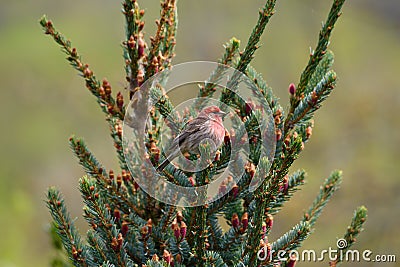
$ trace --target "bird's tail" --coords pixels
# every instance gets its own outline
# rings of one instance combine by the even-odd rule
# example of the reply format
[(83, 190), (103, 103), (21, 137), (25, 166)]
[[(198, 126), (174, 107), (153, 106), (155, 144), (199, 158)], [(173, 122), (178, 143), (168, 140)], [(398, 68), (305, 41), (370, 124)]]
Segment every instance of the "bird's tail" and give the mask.
[(157, 171), (159, 171), (159, 172), (163, 170), (170, 162), (168, 158), (166, 159), (157, 167)]

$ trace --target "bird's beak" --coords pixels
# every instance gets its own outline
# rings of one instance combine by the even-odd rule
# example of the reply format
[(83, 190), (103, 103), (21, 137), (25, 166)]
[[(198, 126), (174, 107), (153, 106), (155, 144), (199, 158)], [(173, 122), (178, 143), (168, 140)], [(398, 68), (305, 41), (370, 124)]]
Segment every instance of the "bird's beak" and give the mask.
[(224, 117), (230, 113), (223, 112), (225, 111), (221, 111), (217, 113), (219, 114), (218, 115), (222, 117), (222, 118), (226, 118)]

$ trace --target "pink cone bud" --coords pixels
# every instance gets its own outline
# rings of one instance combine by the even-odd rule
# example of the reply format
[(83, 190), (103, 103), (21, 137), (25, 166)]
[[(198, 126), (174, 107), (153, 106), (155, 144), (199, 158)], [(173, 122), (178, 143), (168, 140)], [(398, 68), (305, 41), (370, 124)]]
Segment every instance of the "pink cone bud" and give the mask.
[(111, 241), (111, 248), (115, 251), (119, 251), (121, 247), (120, 243), (122, 243), (115, 237), (113, 237)]
[(178, 253), (175, 257), (176, 262), (181, 263), (182, 263), (182, 258), (181, 254)]
[(136, 191), (139, 187), (139, 184), (135, 182), (134, 183), (134, 187)]
[(292, 96), (295, 95), (296, 91), (296, 87), (294, 83), (291, 83), (289, 86), (289, 92)]
[(117, 184), (117, 188), (119, 189), (121, 187), (122, 183), (122, 175), (118, 174), (120, 175), (117, 175), (117, 180), (116, 178), (117, 182), (116, 180)]
[(93, 74), (94, 73), (90, 70), (88, 65), (86, 64), (83, 71), (83, 76), (86, 78), (88, 78), (92, 76)]
[(146, 237), (148, 233), (148, 229), (147, 226), (143, 226), (140, 231), (142, 235), (142, 238), (145, 238)]
[(287, 194), (288, 192), (289, 180), (288, 182), (288, 177), (287, 175), (284, 177), (283, 184), (284, 185), (280, 186), (280, 192), (284, 193), (282, 194)]
[(226, 182), (224, 181), (220, 184), (219, 189), (219, 193), (220, 195), (224, 195), (226, 192), (226, 187), (227, 189)]
[(245, 105), (245, 109), (246, 115), (249, 115), (252, 111), (254, 107), (254, 104), (250, 102), (247, 102)]
[(178, 211), (177, 214), (176, 218), (178, 223), (182, 222), (183, 220), (184, 219), (181, 211)]
[(281, 118), (278, 116), (277, 115), (274, 119), (274, 121), (275, 125), (279, 125), (281, 122)]
[(265, 234), (267, 229), (266, 224), (264, 221), (262, 224), (262, 238), (264, 239), (265, 238)]
[(171, 225), (171, 226), (172, 231), (177, 223), (176, 217), (172, 222)]
[(250, 177), (253, 178), (255, 174), (256, 170), (256, 168), (254, 164), (250, 162), (248, 162), (245, 166), (245, 170), (248, 174), (249, 172)]
[(226, 130), (224, 138), (224, 144), (229, 144), (230, 142), (230, 136), (228, 132)]
[(232, 188), (232, 194), (234, 198), (236, 198), (238, 194), (239, 190), (239, 189), (238, 185), (235, 184)]
[(266, 252), (267, 254), (266, 257), (267, 255), (266, 259), (270, 259), (271, 255), (271, 247), (270, 243), (267, 243), (266, 248)]
[(180, 234), (182, 239), (185, 238), (187, 231), (187, 227), (186, 223), (182, 221), (181, 224), (180, 230)]
[(234, 228), (238, 228), (239, 226), (239, 219), (237, 214), (235, 213), (234, 213), (231, 220), (232, 226)]
[(319, 97), (318, 96), (316, 92), (314, 90), (311, 94), (311, 100), (312, 104), (315, 104), (317, 101)]
[(159, 262), (159, 258), (157, 254), (154, 254), (152, 257), (152, 261), (157, 262)]
[(293, 252), (290, 256), (290, 258), (286, 265), (288, 267), (294, 267), (296, 264), (297, 259), (295, 254)]
[(291, 141), (291, 136), (289, 135), (285, 138), (284, 142), (286, 146), (289, 146)]
[(192, 176), (188, 178), (189, 181), (192, 186), (195, 186), (196, 184), (195, 180)]
[(145, 42), (142, 37), (143, 36), (139, 36), (138, 43), (138, 52), (139, 58), (143, 57), (144, 56)]
[(306, 129), (306, 137), (309, 138), (311, 137), (312, 133), (312, 127), (310, 126), (309, 125)]
[(156, 74), (159, 70), (159, 66), (157, 57), (153, 57), (152, 62), (152, 66), (154, 67), (154, 71)]
[[(260, 241), (259, 247), (261, 251), (261, 255), (260, 256), (267, 261), (271, 260), (270, 259), (271, 251), (271, 246), (268, 242), (267, 244), (262, 238)], [(281, 265), (276, 265), (279, 266)], [(276, 266), (275, 264), (274, 266)]]
[(122, 222), (121, 231), (122, 235), (125, 237), (128, 232), (129, 229), (128, 222), (124, 221)]
[(133, 36), (131, 35), (128, 41), (127, 40), (127, 44), (130, 49), (134, 49), (136, 44), (136, 43)]
[(163, 255), (163, 259), (169, 264), (171, 264), (172, 260), (171, 255), (167, 250), (164, 250)]
[(266, 220), (266, 225), (271, 229), (273, 225), (273, 216), (270, 214), (268, 214)]
[(79, 255), (78, 251), (75, 246), (72, 246), (72, 256), (76, 261), (79, 257)]
[(215, 161), (219, 161), (220, 159), (221, 152), (218, 150), (216, 153), (214, 160)]
[(137, 78), (138, 84), (142, 85), (141, 84), (143, 83), (144, 79), (144, 71), (141, 69), (140, 69), (137, 74)]
[(277, 129), (275, 133), (276, 137), (276, 141), (279, 141), (281, 139), (282, 135), (282, 133), (280, 129)]
[(117, 240), (119, 248), (121, 248), (123, 244), (124, 239), (123, 238), (122, 234), (120, 232), (117, 237)]
[(114, 178), (114, 174), (113, 170), (110, 170), (109, 173), (109, 177), (112, 181)]
[(242, 216), (241, 220), (243, 232), (244, 231), (247, 229), (248, 225), (248, 214), (246, 211)]
[(78, 53), (77, 55), (77, 51), (76, 48), (73, 48), (71, 52), (71, 56), (76, 57), (77, 57)]
[(123, 107), (124, 99), (123, 101), (123, 96), (121, 92), (119, 92), (118, 91), (116, 100), (118, 108), (122, 109)]
[(152, 232), (152, 227), (153, 227), (152, 223), (152, 219), (148, 219), (146, 226), (148, 227), (148, 231), (150, 235)]
[(113, 213), (114, 217), (116, 220), (117, 221), (119, 221), (121, 217), (120, 211), (116, 208), (115, 208)]
[(99, 88), (99, 93), (100, 97), (104, 100), (106, 99), (105, 89), (102, 87)]
[(173, 227), (174, 235), (177, 240), (181, 239), (180, 238), (180, 226), (179, 228), (178, 224), (174, 224)]

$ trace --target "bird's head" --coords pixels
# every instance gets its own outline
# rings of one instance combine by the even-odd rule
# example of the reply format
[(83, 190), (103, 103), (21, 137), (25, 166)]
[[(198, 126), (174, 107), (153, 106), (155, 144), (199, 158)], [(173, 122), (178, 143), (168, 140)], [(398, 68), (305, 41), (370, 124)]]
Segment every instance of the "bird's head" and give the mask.
[(212, 118), (218, 118), (223, 119), (228, 113), (225, 112), (221, 110), (218, 106), (212, 105), (213, 106), (209, 106), (202, 109), (199, 115), (200, 116), (206, 116)]

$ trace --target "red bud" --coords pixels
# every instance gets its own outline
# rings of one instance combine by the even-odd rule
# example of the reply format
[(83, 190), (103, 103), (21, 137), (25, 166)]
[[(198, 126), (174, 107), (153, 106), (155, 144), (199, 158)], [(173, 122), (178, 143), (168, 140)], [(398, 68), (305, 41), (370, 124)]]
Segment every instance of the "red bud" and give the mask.
[(234, 198), (236, 198), (238, 194), (239, 190), (239, 189), (238, 185), (235, 184), (232, 188), (232, 194)]
[(121, 228), (121, 232), (123, 236), (127, 236), (125, 235), (127, 234), (129, 229), (128, 222), (124, 221), (123, 220)]
[(247, 229), (248, 225), (248, 214), (246, 211), (242, 216), (241, 220), (243, 232), (244, 231)]
[(296, 91), (296, 87), (294, 83), (291, 83), (289, 86), (289, 92), (292, 96), (295, 95)]
[(180, 232), (182, 240), (184, 238), (185, 238), (187, 231), (187, 227), (186, 223), (182, 221), (181, 223)]
[(312, 133), (312, 127), (310, 126), (309, 125), (306, 129), (306, 137), (309, 138), (311, 137)]
[(115, 207), (113, 214), (116, 220), (119, 221), (121, 217), (120, 211), (116, 208)]
[(169, 264), (171, 264), (172, 260), (171, 255), (167, 250), (164, 250), (163, 255), (163, 259)]
[(174, 224), (173, 227), (174, 235), (177, 240), (181, 239), (180, 238), (180, 226), (179, 228), (178, 224)]
[(237, 214), (235, 213), (234, 213), (231, 220), (232, 226), (232, 227), (237, 228), (239, 227), (239, 219)]
[(294, 267), (296, 264), (297, 259), (295, 254), (293, 253), (291, 253), (290, 258), (286, 265), (288, 267)]
[(270, 214), (268, 214), (266, 220), (266, 225), (271, 229), (273, 225), (273, 216)]

